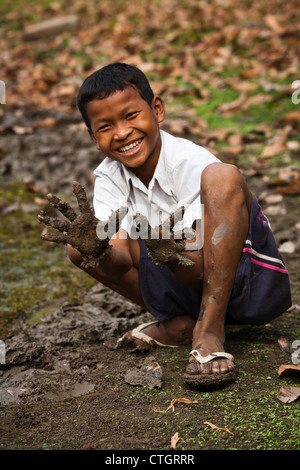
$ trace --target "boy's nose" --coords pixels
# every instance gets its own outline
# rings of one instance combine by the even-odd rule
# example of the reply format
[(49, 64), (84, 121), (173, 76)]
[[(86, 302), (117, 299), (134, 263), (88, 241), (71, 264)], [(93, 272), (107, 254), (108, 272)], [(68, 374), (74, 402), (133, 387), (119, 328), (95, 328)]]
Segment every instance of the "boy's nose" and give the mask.
[(127, 138), (130, 134), (132, 130), (129, 126), (123, 125), (118, 125), (120, 126), (116, 127), (114, 136), (115, 140), (123, 140)]

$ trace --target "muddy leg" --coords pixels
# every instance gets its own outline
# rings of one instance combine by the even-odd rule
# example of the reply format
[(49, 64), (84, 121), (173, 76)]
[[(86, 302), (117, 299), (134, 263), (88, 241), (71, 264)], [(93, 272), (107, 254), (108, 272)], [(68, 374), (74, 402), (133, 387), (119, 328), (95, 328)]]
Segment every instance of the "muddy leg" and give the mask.
[[(86, 272), (98, 281), (137, 304), (146, 310), (148, 310), (143, 300), (139, 287), (139, 262), (140, 250), (137, 240), (130, 240), (130, 251), (133, 262), (132, 268), (124, 274), (115, 276), (111, 276), (105, 273), (98, 267), (83, 268), (82, 262), (82, 258), (79, 252), (70, 246), (67, 246), (67, 252), (70, 259), (75, 265)], [(193, 330), (196, 321), (185, 315), (179, 316), (165, 322), (150, 326), (144, 329), (143, 332), (159, 342), (166, 344), (179, 345), (191, 343)], [(126, 339), (130, 339), (137, 347), (140, 341), (131, 339), (131, 332), (127, 332)]]
[[(114, 275), (110, 275), (104, 272), (98, 267), (90, 267), (84, 268), (82, 264), (82, 258), (80, 253), (75, 249), (69, 245), (67, 247), (67, 253), (70, 260), (78, 267), (83, 270), (92, 277), (103, 284), (108, 287), (144, 308), (146, 308), (139, 289), (138, 276), (138, 266), (139, 262), (138, 258), (139, 254), (135, 253), (134, 258), (137, 265), (133, 265), (131, 269), (124, 274)], [(137, 241), (133, 240), (137, 245), (134, 250), (139, 250), (138, 243)]]
[[(216, 163), (207, 167), (202, 176), (201, 189), (201, 196), (204, 207), (204, 236), (203, 259), (204, 263), (203, 284), (203, 297), (199, 317), (194, 329), (193, 336), (192, 348), (198, 350), (202, 357), (218, 351), (224, 351), (225, 331), (224, 325), (227, 306), (233, 285), (236, 271), (242, 252), (243, 245), (248, 232), (249, 216), (251, 205), (251, 194), (243, 178), (235, 166)], [(191, 357), (186, 373), (193, 375), (200, 374), (223, 374), (233, 369), (233, 362), (228, 359), (217, 359), (201, 365)]]

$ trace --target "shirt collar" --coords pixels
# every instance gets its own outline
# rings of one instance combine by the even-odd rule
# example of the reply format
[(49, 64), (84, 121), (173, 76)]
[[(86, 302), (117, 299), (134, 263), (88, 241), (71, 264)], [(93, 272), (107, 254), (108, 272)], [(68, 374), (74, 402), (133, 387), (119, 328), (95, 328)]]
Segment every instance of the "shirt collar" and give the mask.
[[(164, 131), (160, 131), (161, 135), (162, 145), (158, 161), (155, 169), (154, 174), (149, 184), (149, 188), (153, 188), (157, 182), (161, 188), (164, 192), (170, 196), (172, 196), (172, 192), (167, 178), (166, 169), (166, 164), (167, 152), (164, 135)], [(125, 178), (128, 185), (132, 184), (134, 187), (138, 188), (146, 194), (148, 190), (141, 180), (129, 169), (124, 165), (122, 163), (122, 167)]]

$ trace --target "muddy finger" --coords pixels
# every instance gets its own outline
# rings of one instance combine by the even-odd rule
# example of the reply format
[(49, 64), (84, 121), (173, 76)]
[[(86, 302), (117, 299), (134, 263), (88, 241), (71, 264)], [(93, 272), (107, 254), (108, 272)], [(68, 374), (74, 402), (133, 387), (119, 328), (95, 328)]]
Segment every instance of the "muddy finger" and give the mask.
[(65, 234), (60, 233), (56, 233), (46, 232), (41, 235), (41, 238), (44, 240), (52, 242), (65, 244), (69, 243), (69, 237)]
[(62, 221), (56, 218), (54, 218), (50, 217), (47, 213), (42, 211), (38, 216), (38, 220), (46, 225), (58, 230), (61, 232), (67, 231), (70, 227), (70, 223), (66, 221)]
[(73, 184), (73, 192), (75, 195), (78, 203), (79, 209), (81, 213), (92, 213), (92, 211), (89, 203), (87, 197), (84, 187), (80, 185), (81, 184), (75, 181)]
[(74, 219), (78, 216), (77, 215), (73, 208), (67, 203), (51, 193), (47, 195), (47, 198), (50, 204), (58, 210), (67, 218), (71, 221), (76, 220)]

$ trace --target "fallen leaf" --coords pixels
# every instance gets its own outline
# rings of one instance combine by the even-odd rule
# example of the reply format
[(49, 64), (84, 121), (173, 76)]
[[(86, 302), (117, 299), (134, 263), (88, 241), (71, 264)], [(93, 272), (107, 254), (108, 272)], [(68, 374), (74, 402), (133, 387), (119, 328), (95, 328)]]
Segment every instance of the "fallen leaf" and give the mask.
[(244, 110), (250, 108), (251, 106), (260, 105), (264, 103), (272, 101), (272, 97), (271, 95), (263, 94), (256, 94), (255, 96), (249, 97), (243, 105), (243, 108)]
[(280, 376), (285, 373), (290, 373), (295, 371), (299, 371), (300, 373), (300, 364), (298, 365), (289, 364), (285, 365), (280, 365), (278, 371), (278, 375)]
[(178, 443), (180, 439), (177, 431), (171, 438), (171, 443), (170, 447), (171, 449), (175, 449), (177, 444)]
[(300, 395), (300, 387), (295, 387), (287, 385), (281, 387), (280, 392), (277, 398), (281, 401), (285, 403), (290, 403), (296, 400)]
[(57, 124), (57, 120), (53, 118), (49, 117), (51, 118), (45, 118), (44, 120), (40, 121), (34, 125), (34, 128), (38, 128), (49, 127), (55, 126)]
[(27, 182), (26, 185), (27, 190), (29, 190), (31, 192), (37, 193), (39, 192), (39, 188), (38, 187), (34, 181), (29, 181), (31, 182)]
[(274, 32), (278, 34), (281, 34), (283, 30), (283, 29), (279, 24), (276, 17), (275, 16), (271, 14), (267, 14), (264, 18), (266, 25)]
[(248, 98), (247, 94), (246, 93), (242, 93), (237, 99), (231, 102), (220, 105), (217, 110), (218, 111), (222, 113), (236, 112), (237, 111), (244, 105)]
[(260, 156), (260, 158), (264, 159), (266, 158), (270, 158), (278, 154), (287, 150), (287, 148), (286, 141), (292, 129), (291, 125), (286, 125), (281, 134), (275, 142), (266, 146)]
[(275, 143), (270, 145), (268, 145), (266, 146), (260, 156), (260, 158), (270, 158), (280, 153), (281, 153), (288, 149), (287, 148), (286, 146), (283, 142), (279, 141)]
[(180, 402), (192, 404), (196, 404), (200, 402), (196, 401), (192, 401), (188, 399), (184, 398), (177, 398), (172, 400), (170, 405), (164, 410), (155, 409), (154, 407), (153, 411), (162, 413), (166, 413), (170, 410), (175, 411), (174, 405), (176, 402)]
[(280, 193), (281, 194), (296, 195), (300, 194), (300, 180), (295, 179), (291, 181), (287, 186), (283, 187), (276, 188), (276, 191)]
[(297, 126), (300, 122), (300, 111), (292, 111), (290, 112), (285, 114), (283, 118), (284, 122), (284, 123), (292, 125), (297, 124)]
[(232, 77), (228, 79), (227, 82), (229, 84), (233, 90), (241, 92), (252, 91), (257, 89), (258, 87), (258, 85), (252, 82), (248, 81), (239, 81), (241, 80), (237, 77)]
[[(300, 305), (294, 304), (288, 309), (286, 310), (289, 312), (291, 312), (296, 311), (297, 313), (297, 309), (300, 313)], [(300, 222), (299, 222), (295, 225), (299, 224), (299, 230), (300, 228)]]
[(216, 429), (227, 432), (228, 433), (232, 435), (234, 434), (227, 428), (222, 428), (215, 425), (207, 421), (206, 421), (203, 423), (209, 425), (212, 429)]
[(33, 133), (33, 129), (32, 127), (14, 126), (13, 125), (12, 130), (13, 132), (18, 135), (22, 135), (31, 134)]
[(192, 401), (188, 399), (184, 398), (177, 398), (172, 400), (170, 405), (165, 411), (165, 413), (171, 409), (173, 410), (171, 411), (175, 411), (174, 406), (174, 405), (176, 402), (180, 402), (192, 404), (196, 404), (199, 402), (197, 401)]

